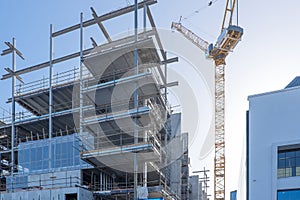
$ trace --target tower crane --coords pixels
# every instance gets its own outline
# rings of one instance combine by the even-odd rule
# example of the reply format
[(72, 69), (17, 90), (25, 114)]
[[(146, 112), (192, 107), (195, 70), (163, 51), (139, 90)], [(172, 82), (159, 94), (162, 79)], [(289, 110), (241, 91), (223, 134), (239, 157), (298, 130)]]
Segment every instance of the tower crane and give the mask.
[(214, 170), (214, 200), (225, 200), (225, 64), (226, 66), (225, 60), (229, 53), (232, 52), (235, 47), (241, 39), (243, 33), (243, 29), (237, 25), (232, 25), (232, 18), (236, 2), (236, 0), (227, 0), (226, 6), (221, 29), (221, 33), (217, 40), (216, 44), (210, 44), (185, 27), (180, 23), (172, 22), (172, 28), (176, 29), (179, 32), (185, 37), (206, 53), (206, 56), (214, 61), (215, 65), (215, 124), (215, 147)]

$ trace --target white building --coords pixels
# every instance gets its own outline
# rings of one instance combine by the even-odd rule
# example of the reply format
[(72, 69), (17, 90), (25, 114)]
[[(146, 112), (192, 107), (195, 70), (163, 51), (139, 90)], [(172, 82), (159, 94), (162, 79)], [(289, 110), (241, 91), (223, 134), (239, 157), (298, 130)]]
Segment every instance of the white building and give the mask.
[(285, 89), (266, 93), (249, 96), (249, 110), (247, 120), (248, 124), (247, 133), (247, 164), (248, 168), (247, 179), (247, 194), (249, 200), (293, 200), (300, 199), (300, 77), (296, 77)]

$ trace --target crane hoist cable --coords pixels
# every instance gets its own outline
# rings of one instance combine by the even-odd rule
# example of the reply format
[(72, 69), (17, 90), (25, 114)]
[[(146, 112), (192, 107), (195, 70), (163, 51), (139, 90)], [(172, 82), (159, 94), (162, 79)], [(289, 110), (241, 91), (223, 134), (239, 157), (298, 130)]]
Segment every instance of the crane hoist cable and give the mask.
[(180, 19), (179, 23), (184, 20), (187, 20), (199, 13), (201, 13), (199, 12), (207, 8), (212, 6), (213, 5), (220, 0), (212, 0), (210, 1), (205, 5), (204, 5), (191, 13), (185, 16), (181, 16)]

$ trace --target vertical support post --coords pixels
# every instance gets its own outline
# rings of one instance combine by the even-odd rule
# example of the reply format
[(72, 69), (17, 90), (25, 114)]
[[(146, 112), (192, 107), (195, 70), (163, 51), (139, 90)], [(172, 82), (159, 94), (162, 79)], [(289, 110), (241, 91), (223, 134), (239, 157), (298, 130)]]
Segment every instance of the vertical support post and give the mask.
[(249, 200), (249, 149), (250, 151), (249, 146), (249, 111), (248, 109), (246, 116), (246, 200)]
[[(164, 71), (165, 76), (165, 80), (164, 83), (165, 87), (164, 89), (165, 91), (164, 90), (165, 95), (164, 93), (165, 99), (165, 105), (167, 109), (167, 64), (165, 64), (164, 67), (165, 73)], [(167, 146), (168, 134), (169, 134), (168, 130), (165, 130), (164, 143), (165, 146)], [(164, 161), (164, 165), (167, 166), (167, 158), (165, 158), (167, 157), (163, 158)], [(165, 115), (166, 119), (165, 117), (166, 120), (168, 116), (168, 111), (166, 108)], [(167, 174), (168, 167), (165, 167), (164, 170), (165, 174)], [(167, 59), (167, 52), (165, 52), (165, 59)], [(165, 186), (166, 188), (166, 183)], [(162, 153), (161, 155), (163, 155)]]
[[(162, 152), (162, 148), (160, 148), (160, 154), (164, 156), (162, 160), (164, 161), (164, 165), (167, 166), (167, 159), (166, 155), (163, 155)], [(165, 138), (163, 139), (165, 139), (164, 144), (165, 148), (167, 146), (167, 142), (168, 136), (169, 135), (165, 134)], [(168, 173), (168, 169), (169, 168), (165, 167), (163, 169), (164, 174), (166, 175)], [(165, 191), (167, 186), (166, 184), (166, 180), (164, 180), (162, 188), (163, 187)], [(162, 140), (162, 135), (161, 138)], [(167, 130), (166, 132), (168, 132)]]
[(51, 142), (52, 140), (53, 124), (52, 120), (53, 106), (53, 92), (52, 88), (53, 70), (53, 36), (52, 38), (53, 30), (53, 26), (54, 25), (50, 24), (50, 45), (49, 64), (49, 134), (49, 150), (48, 155), (49, 159), (48, 163), (49, 167), (49, 172), (52, 168), (52, 146)]
[(106, 192), (107, 188), (107, 178), (105, 172), (104, 174), (104, 189)]
[[(143, 6), (143, 31), (146, 32), (147, 20), (146, 22), (147, 16), (147, 7), (145, 3)], [(144, 165), (144, 169), (143, 184), (144, 187), (147, 187), (147, 162), (145, 162)], [(147, 131), (145, 131), (144, 141), (147, 142), (147, 135), (148, 137)]]
[(83, 28), (83, 14), (81, 11), (80, 16), (80, 78), (79, 76), (80, 82), (80, 86), (79, 90), (80, 90), (79, 98), (80, 104), (79, 108), (80, 108), (79, 120), (80, 130), (80, 135), (83, 131), (83, 127), (82, 125), (83, 119), (83, 97), (82, 93), (83, 87), (83, 79), (82, 81), (83, 75), (83, 61), (82, 63), (83, 55), (83, 47), (84, 43)]
[(101, 192), (102, 190), (103, 192), (103, 173), (101, 170), (100, 175), (100, 188), (99, 186)]
[(237, 22), (237, 27), (239, 23), (239, 2), (240, 1), (236, 0), (237, 4), (237, 10), (236, 8), (237, 12), (236, 11), (237, 15), (237, 20), (236, 18)]
[[(166, 63), (164, 67), (165, 73), (165, 92), (164, 90), (165, 96), (165, 103), (167, 103), (167, 65)], [(167, 52), (165, 52), (166, 57), (167, 59)]]
[[(15, 94), (16, 82), (16, 78), (14, 74), (12, 77), (12, 111), (11, 134), (11, 174), (13, 178), (14, 165), (15, 161), (14, 154), (15, 130)], [(14, 73), (16, 70), (16, 40), (17, 39), (13, 38), (13, 46), (14, 48), (13, 50), (12, 67)], [(13, 183), (13, 180), (12, 181)]]
[[(138, 177), (138, 157), (137, 153), (134, 153), (134, 200), (137, 200), (137, 195)], [(138, 40), (138, 0), (135, 0), (134, 3), (135, 3), (134, 8), (134, 34), (135, 42), (139, 41)], [(134, 98), (134, 106), (137, 113), (138, 107), (138, 88), (137, 81), (135, 85)], [(134, 54), (134, 59), (135, 73), (138, 74), (138, 52), (137, 47), (135, 47)], [(138, 141), (137, 118), (136, 116), (134, 119), (134, 142), (135, 144), (139, 142)]]
[[(0, 163), (2, 161), (2, 155), (0, 151)], [(0, 164), (0, 171), (2, 171), (2, 165)]]
[(145, 3), (143, 6), (143, 24), (144, 30), (142, 31), (146, 32), (147, 20), (146, 22), (147, 18), (147, 7)]

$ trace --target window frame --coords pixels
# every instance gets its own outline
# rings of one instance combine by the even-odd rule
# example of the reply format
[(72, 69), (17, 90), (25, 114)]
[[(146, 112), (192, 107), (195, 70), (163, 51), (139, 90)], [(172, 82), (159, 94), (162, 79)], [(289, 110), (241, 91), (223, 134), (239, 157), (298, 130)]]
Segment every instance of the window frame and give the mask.
[[(295, 144), (297, 145), (290, 145), (282, 146), (278, 146), (277, 151), (277, 168), (276, 166), (277, 172), (277, 179), (284, 178), (300, 176), (300, 144)], [(284, 164), (284, 168), (283, 166)]]

